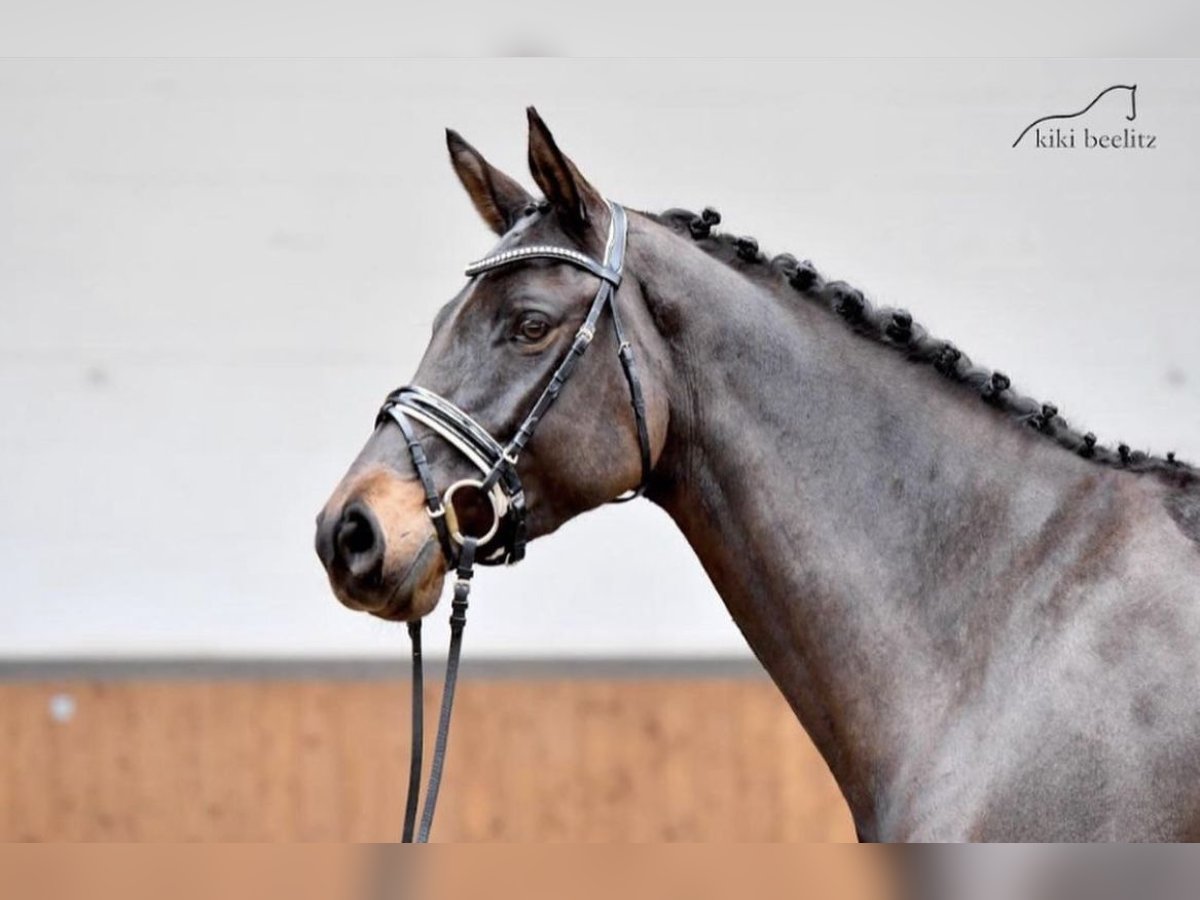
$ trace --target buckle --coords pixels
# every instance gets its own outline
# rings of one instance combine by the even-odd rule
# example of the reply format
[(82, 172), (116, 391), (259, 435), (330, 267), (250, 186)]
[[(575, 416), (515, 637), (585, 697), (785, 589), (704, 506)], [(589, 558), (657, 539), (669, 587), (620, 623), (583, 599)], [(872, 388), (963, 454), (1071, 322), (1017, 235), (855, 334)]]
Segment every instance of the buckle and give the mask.
[(486, 490), (482, 481), (475, 479), (463, 479), (451, 485), (445, 492), (442, 498), (442, 513), (445, 517), (451, 539), (461, 545), (465, 542), (453, 504), (454, 494), (463, 488), (474, 488), (486, 497), (492, 512), (492, 519), (490, 526), (484, 534), (475, 538), (477, 545), (481, 547), (488, 543), (498, 532), (505, 512), (500, 508), (492, 490)]

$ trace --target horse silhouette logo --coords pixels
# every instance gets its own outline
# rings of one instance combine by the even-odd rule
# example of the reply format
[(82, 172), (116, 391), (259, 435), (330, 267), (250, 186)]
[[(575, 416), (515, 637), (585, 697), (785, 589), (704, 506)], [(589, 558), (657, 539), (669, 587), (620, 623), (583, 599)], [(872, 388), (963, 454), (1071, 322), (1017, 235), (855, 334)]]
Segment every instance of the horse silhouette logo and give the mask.
[[(1090, 112), (1102, 99), (1111, 94), (1116, 96), (1127, 95), (1129, 104), (1128, 113), (1123, 116), (1126, 122), (1134, 122), (1137, 117), (1137, 84), (1116, 84), (1103, 89), (1085, 106), (1076, 112), (1046, 115), (1036, 119), (1023, 129), (1012, 144), (1015, 149), (1032, 130), (1036, 146), (1045, 149), (1074, 149), (1077, 145), (1075, 127), (1065, 128), (1058, 126), (1043, 128), (1046, 123), (1076, 119)], [(1080, 146), (1091, 149), (1154, 149), (1157, 137), (1126, 127), (1119, 133), (1096, 132), (1084, 127)]]

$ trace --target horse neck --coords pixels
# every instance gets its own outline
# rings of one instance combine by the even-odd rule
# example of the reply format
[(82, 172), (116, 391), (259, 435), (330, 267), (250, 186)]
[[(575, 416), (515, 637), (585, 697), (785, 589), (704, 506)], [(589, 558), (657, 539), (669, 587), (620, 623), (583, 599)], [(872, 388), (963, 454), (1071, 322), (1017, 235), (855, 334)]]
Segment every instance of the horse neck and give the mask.
[(794, 294), (781, 296), (677, 240), (644, 283), (650, 307), (665, 335), (672, 369), (669, 433), (652, 498), (671, 515), (690, 542), (754, 652), (782, 690), (842, 787), (862, 832), (872, 834), (882, 798), (910, 764), (989, 650), (989, 638), (1020, 593), (1011, 589), (1021, 556), (1055, 528), (1071, 530), (1062, 510), (1067, 498), (1083, 511), (1111, 473), (1075, 457), (922, 367), (852, 332), (828, 312)]

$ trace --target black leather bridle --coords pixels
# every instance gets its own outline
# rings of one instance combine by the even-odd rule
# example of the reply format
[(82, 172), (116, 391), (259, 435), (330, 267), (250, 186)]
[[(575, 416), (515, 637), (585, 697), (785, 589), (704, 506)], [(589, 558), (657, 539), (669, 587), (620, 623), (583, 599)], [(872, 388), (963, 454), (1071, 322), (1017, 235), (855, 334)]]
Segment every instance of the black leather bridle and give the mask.
[[(626, 502), (643, 494), (652, 466), (643, 392), (635, 368), (633, 351), (622, 325), (615, 297), (621, 281), (627, 240), (627, 216), (622, 206), (609, 202), (610, 222), (603, 262), (575, 250), (551, 245), (524, 246), (502, 251), (469, 264), (465, 272), (470, 278), (533, 259), (548, 259), (580, 268), (597, 277), (599, 286), (584, 321), (545, 387), (511, 438), (503, 445), (470, 415), (436, 393), (414, 385), (405, 386), (388, 395), (376, 419), (377, 427), (393, 421), (400, 427), (425, 495), (426, 505), (448, 566), (457, 572), (450, 620), (451, 638), (435, 749), (416, 843), (427, 843), (439, 792), (454, 697), (471, 581), (475, 565), (514, 564), (524, 557), (527, 540), (527, 504), (517, 468), (520, 455), (594, 339), (601, 315), (609, 309), (618, 346), (618, 357), (629, 388), (639, 444), (642, 476), (639, 486), (613, 502)], [(412, 645), (412, 748), (403, 842), (413, 842), (423, 762), (423, 679), (420, 619), (407, 625)], [(439, 495), (423, 446), (412, 422), (422, 423), (457, 450), (481, 472), (481, 478), (458, 480)], [(463, 533), (454, 504), (454, 496), (461, 490), (474, 490), (487, 499), (492, 515), (487, 529), (476, 535)]]

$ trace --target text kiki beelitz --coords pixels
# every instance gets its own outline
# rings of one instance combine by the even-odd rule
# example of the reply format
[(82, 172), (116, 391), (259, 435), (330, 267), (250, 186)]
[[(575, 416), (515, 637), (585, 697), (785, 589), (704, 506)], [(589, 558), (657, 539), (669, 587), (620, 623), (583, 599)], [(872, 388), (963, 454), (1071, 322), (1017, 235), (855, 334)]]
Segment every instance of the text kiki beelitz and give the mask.
[(1040, 149), (1073, 149), (1136, 150), (1157, 149), (1157, 136), (1130, 128), (1125, 128), (1119, 132), (1101, 132), (1085, 127), (1078, 132), (1075, 128), (1053, 128), (1036, 127), (1034, 131), (1034, 145)]

